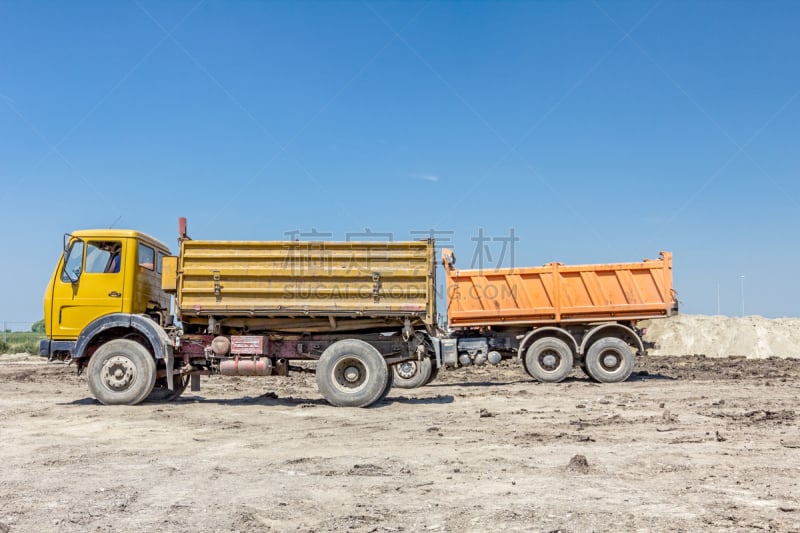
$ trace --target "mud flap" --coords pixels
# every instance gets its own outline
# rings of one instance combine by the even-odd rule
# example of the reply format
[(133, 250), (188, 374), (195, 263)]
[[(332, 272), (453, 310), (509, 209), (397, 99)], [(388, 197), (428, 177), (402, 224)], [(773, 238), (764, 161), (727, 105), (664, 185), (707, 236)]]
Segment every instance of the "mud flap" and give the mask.
[(436, 365), (437, 369), (442, 367), (441, 340), (436, 337), (430, 337), (434, 348)]
[(173, 376), (174, 368), (174, 357), (173, 352), (170, 348), (169, 350), (164, 350), (167, 352), (165, 357), (166, 365), (167, 386), (169, 391), (174, 391), (174, 374)]

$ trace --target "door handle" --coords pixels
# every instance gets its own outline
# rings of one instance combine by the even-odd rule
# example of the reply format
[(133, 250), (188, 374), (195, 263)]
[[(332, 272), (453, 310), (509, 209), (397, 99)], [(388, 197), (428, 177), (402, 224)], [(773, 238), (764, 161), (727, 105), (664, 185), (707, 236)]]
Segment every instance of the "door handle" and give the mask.
[(108, 293), (108, 296), (111, 297), (117, 298), (121, 297), (121, 293), (116, 291), (112, 291)]

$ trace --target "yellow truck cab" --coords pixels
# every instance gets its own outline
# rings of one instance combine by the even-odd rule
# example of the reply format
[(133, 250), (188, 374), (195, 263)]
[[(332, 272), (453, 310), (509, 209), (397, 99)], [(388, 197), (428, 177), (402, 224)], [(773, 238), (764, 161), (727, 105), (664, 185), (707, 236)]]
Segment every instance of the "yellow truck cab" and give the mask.
[[(156, 239), (137, 231), (117, 229), (79, 230), (65, 237), (64, 251), (46, 289), (44, 307), (47, 339), (40, 343), (40, 355), (52, 358), (80, 358), (92, 349), (92, 337), (115, 328), (114, 335), (121, 336), (120, 328), (129, 329), (131, 336), (150, 325), (163, 326), (169, 314), (170, 296), (161, 290), (162, 258), (170, 253), (168, 247)], [(143, 322), (145, 326), (137, 328), (137, 322)]]

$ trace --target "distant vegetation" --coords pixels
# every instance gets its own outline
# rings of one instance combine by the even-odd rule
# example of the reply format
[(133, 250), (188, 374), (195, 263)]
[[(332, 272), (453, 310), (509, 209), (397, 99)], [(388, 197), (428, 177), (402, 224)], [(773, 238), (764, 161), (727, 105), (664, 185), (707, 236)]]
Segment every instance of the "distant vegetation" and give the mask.
[(0, 334), (0, 354), (7, 353), (28, 353), (34, 355), (38, 355), (39, 345), (39, 341), (45, 338), (45, 333), (44, 318), (33, 324), (30, 332), (23, 332), (5, 331)]

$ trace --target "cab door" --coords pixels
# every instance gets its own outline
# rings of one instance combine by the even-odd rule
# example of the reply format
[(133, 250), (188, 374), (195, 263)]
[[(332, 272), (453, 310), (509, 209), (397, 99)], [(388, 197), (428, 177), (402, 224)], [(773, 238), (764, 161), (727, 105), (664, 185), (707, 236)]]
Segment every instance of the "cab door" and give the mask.
[(105, 315), (122, 311), (124, 282), (124, 259), (126, 248), (124, 239), (76, 239), (72, 243), (59, 276), (57, 277), (53, 290), (52, 335), (53, 339), (76, 339), (84, 328), (95, 319)]

